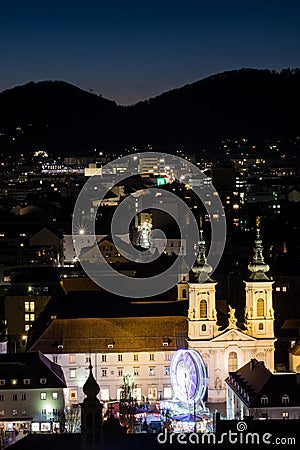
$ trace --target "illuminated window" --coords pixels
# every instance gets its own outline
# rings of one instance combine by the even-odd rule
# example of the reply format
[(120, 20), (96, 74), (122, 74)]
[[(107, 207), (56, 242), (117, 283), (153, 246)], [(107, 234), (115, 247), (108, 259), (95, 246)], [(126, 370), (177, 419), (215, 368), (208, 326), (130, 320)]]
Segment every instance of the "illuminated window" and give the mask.
[(27, 332), (30, 328), (31, 325), (27, 324), (25, 324), (24, 331)]
[(76, 361), (76, 355), (70, 354), (69, 357), (69, 363), (74, 364)]
[(46, 392), (41, 392), (40, 395), (40, 399), (42, 400), (46, 400), (47, 399), (47, 395)]
[(15, 416), (17, 416), (18, 413), (16, 409), (13, 409), (12, 411), (12, 415)]
[(288, 419), (289, 417), (289, 412), (282, 412), (282, 418), (284, 419)]
[(11, 383), (12, 385), (16, 385), (18, 381), (17, 379), (11, 379)]
[(200, 302), (200, 318), (206, 318), (207, 316), (207, 304), (206, 300), (202, 299)]
[(237, 353), (235, 352), (230, 352), (228, 358), (228, 372), (235, 372), (238, 368), (238, 360)]
[(35, 310), (35, 302), (33, 301), (28, 301), (24, 302), (24, 308), (25, 312), (34, 312)]
[(108, 388), (102, 388), (100, 392), (101, 392), (101, 400), (104, 401), (108, 401), (110, 397), (109, 390)]
[(257, 301), (257, 316), (264, 316), (264, 300), (261, 298), (260, 297)]
[(35, 314), (33, 313), (25, 313), (24, 318), (25, 321), (28, 322), (33, 322), (35, 319)]
[(287, 287), (285, 286), (282, 287), (282, 292), (287, 292)]
[(268, 397), (265, 395), (261, 397), (261, 404), (263, 405), (267, 405), (268, 403)]
[(0, 410), (0, 416), (4, 416), (5, 413), (4, 410)]
[(69, 400), (72, 401), (77, 400), (77, 390), (73, 389), (69, 391)]
[(148, 398), (152, 400), (155, 400), (157, 397), (157, 388), (153, 387), (149, 388), (148, 389)]
[(69, 374), (70, 378), (76, 378), (76, 369), (70, 369)]
[(52, 398), (53, 400), (57, 400), (58, 398), (58, 393), (56, 392), (52, 392)]
[(172, 397), (172, 388), (170, 387), (164, 387), (164, 389), (163, 394), (165, 399), (171, 399)]

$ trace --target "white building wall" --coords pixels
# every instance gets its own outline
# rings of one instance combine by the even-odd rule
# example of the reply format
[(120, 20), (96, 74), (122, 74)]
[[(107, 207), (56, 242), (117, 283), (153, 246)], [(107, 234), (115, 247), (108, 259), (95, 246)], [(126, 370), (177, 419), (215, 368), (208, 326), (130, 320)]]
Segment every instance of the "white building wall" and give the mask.
[[(62, 414), (64, 410), (64, 398), (63, 389), (59, 388), (49, 388), (45, 387), (40, 389), (5, 389), (0, 390), (3, 400), (0, 401), (0, 422), (15, 418), (15, 422), (29, 420), (34, 422), (47, 421), (54, 418), (53, 409), (57, 409)], [(46, 397), (43, 401), (41, 398), (41, 393), (45, 393)], [(53, 399), (52, 393), (57, 393), (57, 399)], [(42, 409), (46, 409), (46, 414), (42, 414)]]
[[(87, 354), (83, 353), (69, 354), (46, 354), (47, 357), (61, 366), (65, 376), (67, 387), (65, 390), (65, 397), (66, 405), (73, 403), (79, 403), (83, 401), (84, 397), (82, 389), (88, 375), (89, 358), (91, 358), (94, 376), (100, 387), (103, 399), (99, 396), (104, 401), (108, 400), (107, 395), (109, 396), (109, 400), (114, 400), (118, 399), (123, 381), (123, 375), (132, 374), (137, 388), (137, 396), (139, 400), (156, 400), (170, 398), (168, 394), (171, 388), (169, 372), (170, 362), (174, 351), (157, 352), (115, 353), (108, 353), (104, 354), (96, 353)], [(102, 361), (102, 356), (106, 357), (106, 361)], [(119, 354), (122, 358), (122, 361), (119, 360)], [(150, 359), (152, 354), (155, 359)]]

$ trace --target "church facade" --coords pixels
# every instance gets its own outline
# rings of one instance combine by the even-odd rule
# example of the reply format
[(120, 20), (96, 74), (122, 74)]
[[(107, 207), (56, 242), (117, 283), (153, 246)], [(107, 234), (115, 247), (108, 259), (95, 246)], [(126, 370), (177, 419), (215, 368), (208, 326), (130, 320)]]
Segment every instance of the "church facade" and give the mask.
[(230, 373), (245, 365), (253, 357), (263, 362), (270, 371), (274, 371), (274, 314), (272, 300), (272, 282), (265, 273), (269, 271), (268, 265), (264, 261), (262, 243), (258, 229), (255, 244), (253, 260), (248, 267), (251, 274), (248, 280), (245, 280), (245, 294), (244, 323), (238, 326), (234, 308), (229, 307), (229, 323), (226, 329), (220, 330), (217, 319), (215, 289), (217, 283), (210, 279), (209, 275), (213, 269), (208, 265), (205, 253), (205, 243), (201, 234), (199, 245), (199, 252), (195, 266), (193, 267), (194, 279), (189, 285), (188, 336), (188, 347), (197, 350), (204, 360), (207, 370), (208, 396), (208, 402), (217, 403), (226, 401), (226, 387), (225, 380)]

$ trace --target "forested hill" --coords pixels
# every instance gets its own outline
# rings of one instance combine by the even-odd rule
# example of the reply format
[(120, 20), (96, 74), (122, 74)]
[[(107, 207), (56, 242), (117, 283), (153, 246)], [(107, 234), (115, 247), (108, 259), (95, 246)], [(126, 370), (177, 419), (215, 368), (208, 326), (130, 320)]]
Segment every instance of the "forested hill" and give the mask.
[(29, 152), (42, 148), (51, 152), (67, 155), (76, 154), (87, 154), (95, 147), (111, 152), (134, 146), (144, 150), (149, 143), (156, 151), (174, 151), (179, 148), (187, 152), (196, 152), (202, 146), (227, 137), (279, 138), (300, 135), (300, 69), (284, 69), (280, 73), (267, 70), (241, 69), (221, 73), (164, 93), (131, 106), (120, 106), (115, 102), (62, 81), (31, 82), (0, 93), (0, 153), (4, 154), (22, 151)]

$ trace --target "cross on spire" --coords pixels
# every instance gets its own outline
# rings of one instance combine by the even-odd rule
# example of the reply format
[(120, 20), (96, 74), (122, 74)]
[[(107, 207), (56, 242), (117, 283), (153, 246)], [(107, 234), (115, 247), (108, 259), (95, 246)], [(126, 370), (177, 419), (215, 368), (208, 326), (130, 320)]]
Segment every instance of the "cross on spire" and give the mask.
[(198, 283), (207, 281), (211, 281), (209, 275), (213, 270), (211, 266), (207, 263), (206, 250), (206, 246), (205, 241), (203, 237), (202, 218), (200, 215), (199, 226), (199, 230), (200, 238), (198, 242), (198, 252), (195, 263), (192, 268), (193, 273), (195, 278)]
[(260, 235), (260, 219), (261, 219), (258, 215), (256, 218), (256, 237), (254, 249), (254, 254), (252, 260), (248, 266), (249, 271), (252, 272), (250, 279), (261, 280), (266, 280), (270, 279), (264, 274), (269, 271), (269, 266), (264, 262), (263, 249), (262, 241)]

